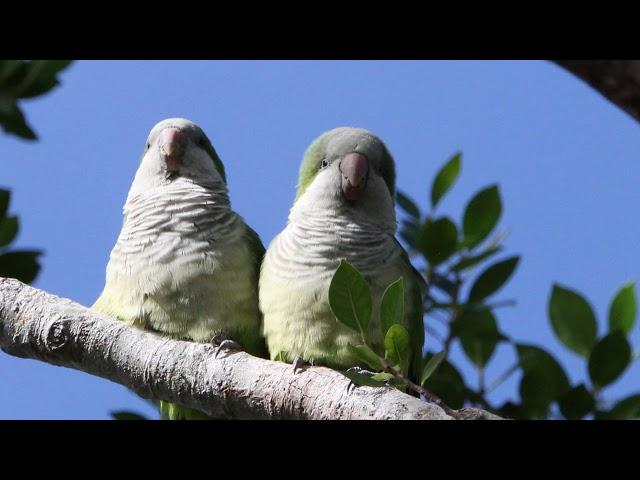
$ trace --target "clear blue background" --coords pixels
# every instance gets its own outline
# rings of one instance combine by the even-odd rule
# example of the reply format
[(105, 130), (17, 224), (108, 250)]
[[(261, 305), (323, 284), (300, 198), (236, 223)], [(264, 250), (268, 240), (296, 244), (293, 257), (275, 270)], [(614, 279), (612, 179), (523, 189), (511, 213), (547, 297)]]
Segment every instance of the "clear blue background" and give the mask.
[[(479, 188), (499, 182), (505, 210), (500, 225), (509, 231), (504, 255), (523, 254), (523, 259), (511, 282), (495, 299), (517, 299), (518, 305), (497, 311), (502, 329), (518, 340), (541, 344), (556, 354), (574, 382), (587, 378), (584, 360), (564, 349), (555, 339), (547, 318), (547, 300), (554, 281), (576, 289), (589, 298), (598, 316), (601, 335), (605, 330), (609, 301), (621, 284), (639, 277), (640, 224), (636, 214), (640, 199), (640, 125), (583, 83), (551, 63), (527, 61), (214, 61), (79, 61), (61, 75), (63, 85), (46, 96), (24, 103), (24, 109), (41, 140), (33, 144), (0, 134), (1, 185), (13, 191), (11, 211), (20, 215), (21, 230), (16, 247), (38, 247), (45, 251), (37, 287), (91, 306), (102, 289), (107, 258), (121, 228), (121, 211), (149, 129), (164, 117), (181, 116), (194, 120), (209, 134), (227, 169), (233, 207), (258, 231), (266, 245), (284, 225), (293, 196), (301, 153), (317, 135), (336, 126), (347, 125), (369, 128), (384, 140), (397, 160), (398, 186), (426, 207), (431, 179), (446, 159), (457, 150), (464, 151), (462, 176), (438, 209), (460, 220), (465, 203)], [(0, 352), (0, 419), (105, 419), (110, 410), (132, 409), (154, 415), (154, 409), (120, 385), (76, 371), (12, 357)], [(607, 392), (611, 398), (638, 389), (640, 371), (637, 361)], [(512, 348), (500, 346), (488, 369), (489, 382), (514, 362)], [(491, 394), (495, 402), (517, 397), (517, 376)], [(473, 386), (475, 372), (457, 348), (452, 353)], [(631, 336), (636, 349), (640, 344), (638, 324)], [(431, 337), (426, 347), (437, 350), (439, 344)]]

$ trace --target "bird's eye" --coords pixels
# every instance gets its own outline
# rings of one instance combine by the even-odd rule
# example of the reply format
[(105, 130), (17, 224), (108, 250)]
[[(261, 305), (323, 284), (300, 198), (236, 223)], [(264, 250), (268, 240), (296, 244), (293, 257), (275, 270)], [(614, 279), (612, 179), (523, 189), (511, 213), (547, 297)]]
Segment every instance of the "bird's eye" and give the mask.
[(323, 169), (327, 167), (329, 163), (328, 162), (326, 159), (323, 159), (321, 162), (321, 169)]
[(199, 146), (204, 147), (206, 145), (206, 141), (204, 136), (202, 136), (198, 138), (197, 142)]
[(146, 145), (146, 149), (149, 149), (151, 145), (151, 144), (149, 141)]

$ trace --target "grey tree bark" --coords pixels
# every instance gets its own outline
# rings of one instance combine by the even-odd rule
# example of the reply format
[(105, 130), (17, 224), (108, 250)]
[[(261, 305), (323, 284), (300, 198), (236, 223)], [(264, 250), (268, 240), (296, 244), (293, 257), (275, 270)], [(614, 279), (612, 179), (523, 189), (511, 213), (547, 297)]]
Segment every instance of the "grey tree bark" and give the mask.
[(640, 121), (640, 60), (559, 60), (555, 62), (586, 82), (595, 89), (638, 121)]
[[(393, 388), (358, 387), (349, 391), (349, 380), (339, 372), (323, 367), (310, 367), (294, 375), (291, 365), (253, 357), (244, 352), (230, 352), (214, 357), (215, 349), (212, 345), (168, 339), (153, 333), (139, 330), (84, 307), (68, 299), (61, 298), (26, 285), (14, 279), (0, 278), (0, 348), (10, 355), (40, 360), (55, 365), (77, 369), (125, 385), (144, 397), (176, 402), (202, 411), (216, 418), (257, 419), (453, 419), (438, 406), (407, 395)], [(499, 419), (494, 415), (480, 409), (462, 409), (454, 413), (460, 419)]]

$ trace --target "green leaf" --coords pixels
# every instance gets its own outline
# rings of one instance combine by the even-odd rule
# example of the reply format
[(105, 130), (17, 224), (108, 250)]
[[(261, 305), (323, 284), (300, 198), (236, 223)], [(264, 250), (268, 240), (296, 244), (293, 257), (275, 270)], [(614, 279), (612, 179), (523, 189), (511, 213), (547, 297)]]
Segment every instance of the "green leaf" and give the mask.
[(507, 281), (513, 273), (521, 257), (515, 256), (492, 265), (482, 272), (472, 285), (469, 295), (468, 302), (478, 302), (488, 297), (500, 289)]
[(367, 330), (371, 315), (372, 309), (372, 300), (369, 285), (359, 272), (345, 260), (342, 260), (331, 281), (329, 289), (329, 301), (331, 310), (339, 321), (356, 331), (360, 332), (364, 336)]
[(37, 135), (27, 123), (22, 111), (20, 110), (15, 102), (12, 102), (3, 106), (3, 110), (0, 114), (0, 124), (7, 133), (11, 133), (28, 140), (33, 140), (37, 139)]
[(286, 364), (288, 360), (286, 352), (283, 351), (279, 351), (276, 355), (274, 359), (274, 361), (285, 362)]
[(550, 386), (552, 399), (559, 399), (569, 388), (569, 381), (567, 376), (560, 364), (556, 361), (554, 357), (544, 350), (534, 345), (520, 344), (516, 344), (516, 349), (518, 356), (520, 366), (525, 374), (539, 371), (539, 374), (534, 374), (538, 378), (542, 378), (542, 381)]
[(10, 190), (0, 189), (0, 218), (4, 218), (6, 214), (9, 206), (11, 194)]
[(609, 311), (609, 329), (611, 332), (616, 331), (621, 331), (627, 334), (631, 331), (635, 322), (637, 313), (637, 302), (635, 290), (635, 282), (631, 282), (622, 287), (615, 296), (611, 304)]
[(71, 61), (63, 60), (33, 60), (27, 64), (27, 73), (17, 92), (19, 97), (24, 98), (30, 98), (41, 95), (49, 91), (59, 84), (57, 77), (58, 72), (68, 67)]
[(115, 420), (149, 420), (145, 416), (131, 411), (111, 411), (110, 416)]
[(552, 384), (548, 382), (543, 370), (533, 370), (529, 372), (525, 372), (521, 380), (519, 388), (519, 392), (524, 410), (527, 411), (528, 416), (535, 418), (544, 417), (550, 404), (557, 398)]
[(0, 255), (0, 276), (3, 277), (15, 278), (25, 283), (30, 283), (36, 278), (40, 268), (37, 258), (42, 254), (38, 251), (14, 251)]
[(573, 351), (585, 357), (589, 355), (597, 336), (597, 325), (594, 313), (588, 302), (577, 292), (567, 289), (554, 283), (548, 306), (549, 316), (554, 332), (564, 345)]
[(385, 337), (388, 330), (393, 324), (398, 324), (402, 325), (404, 322), (404, 281), (402, 276), (400, 278), (388, 286), (384, 292), (381, 305), (380, 316), (382, 331), (382, 336)]
[(603, 387), (611, 383), (619, 377), (628, 366), (631, 360), (631, 349), (624, 333), (622, 332), (614, 332), (609, 334), (596, 343), (589, 357), (588, 364), (589, 375), (594, 385), (599, 388)]
[(498, 186), (494, 185), (482, 190), (475, 195), (466, 206), (463, 218), (464, 245), (469, 248), (473, 248), (483, 241), (492, 231), (500, 218), (502, 206)]
[(0, 86), (2, 91), (9, 92), (21, 82), (27, 73), (27, 63), (21, 60), (0, 60)]
[[(428, 391), (442, 399), (444, 403), (453, 409), (459, 409), (464, 405), (466, 394), (466, 388), (463, 378), (455, 367), (447, 360), (443, 360), (440, 365), (426, 381), (424, 386)], [(426, 358), (427, 363), (433, 355), (429, 353)]]
[(620, 401), (608, 412), (604, 412), (601, 418), (606, 419), (618, 420), (635, 419), (640, 418), (640, 394), (634, 394)]
[(437, 354), (431, 357), (427, 360), (425, 365), (422, 371), (419, 381), (421, 386), (424, 386), (425, 383), (434, 372), (444, 359), (446, 356), (447, 351), (442, 351)]
[(502, 246), (494, 246), (489, 248), (485, 251), (478, 255), (473, 256), (464, 258), (459, 261), (451, 267), (451, 271), (456, 272), (463, 271), (476, 265), (484, 260), (489, 257), (497, 253), (502, 250)]
[(356, 385), (360, 386), (381, 387), (385, 386), (384, 382), (379, 381), (374, 379), (364, 374), (353, 371), (344, 371), (340, 373), (342, 373), (352, 381)]
[(496, 319), (489, 309), (478, 311), (467, 311), (451, 325), (452, 333), (460, 339), (463, 350), (469, 359), (479, 368), (483, 368), (488, 362), (492, 356), (498, 343), (502, 338), (498, 330)]
[(401, 371), (407, 375), (410, 359), (411, 346), (409, 334), (407, 330), (404, 326), (397, 324), (393, 324), (388, 330), (384, 338), (384, 344), (387, 357), (392, 363), (400, 365)]
[(361, 361), (369, 367), (376, 371), (384, 370), (384, 366), (382, 360), (371, 348), (366, 345), (356, 345), (356, 346), (349, 344), (348, 347), (349, 351)]
[(421, 215), (420, 210), (416, 203), (410, 198), (406, 195), (400, 191), (396, 191), (396, 200), (399, 207), (406, 213), (415, 219), (419, 221)]
[(11, 243), (15, 238), (18, 232), (19, 227), (18, 218), (17, 216), (11, 216), (0, 219), (0, 247), (3, 247)]
[(393, 378), (395, 378), (393, 374), (386, 372), (379, 372), (372, 376), (371, 379), (374, 380), (382, 382), (386, 382), (392, 379)]
[(567, 392), (561, 397), (559, 402), (560, 410), (563, 416), (568, 419), (581, 419), (594, 410), (595, 406), (595, 400), (591, 394), (583, 384), (580, 384)]
[(418, 247), (428, 261), (431, 266), (436, 266), (449, 258), (458, 249), (458, 232), (454, 223), (449, 219), (444, 217), (435, 220), (427, 219), (423, 225), (419, 234), (418, 241)]
[(434, 209), (440, 200), (449, 190), (459, 175), (461, 167), (461, 153), (455, 153), (441, 169), (435, 178), (431, 190), (431, 204)]

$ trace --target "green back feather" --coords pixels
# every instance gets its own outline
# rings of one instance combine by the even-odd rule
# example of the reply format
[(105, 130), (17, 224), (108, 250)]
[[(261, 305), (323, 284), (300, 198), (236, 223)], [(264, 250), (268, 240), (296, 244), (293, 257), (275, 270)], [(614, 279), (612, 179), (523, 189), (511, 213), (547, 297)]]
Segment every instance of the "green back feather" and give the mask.
[(408, 328), (411, 341), (412, 356), (413, 356), (410, 368), (410, 375), (413, 379), (417, 379), (421, 373), (422, 357), (422, 353), (425, 339), (424, 320), (424, 300), (427, 286), (423, 276), (415, 269), (411, 263), (408, 255), (399, 242), (395, 239), (396, 244), (402, 251), (401, 260), (407, 272), (405, 279), (405, 295), (409, 295), (413, 306), (413, 313), (408, 323)]

